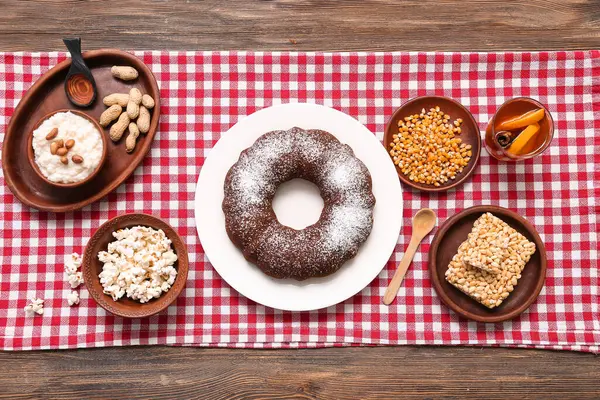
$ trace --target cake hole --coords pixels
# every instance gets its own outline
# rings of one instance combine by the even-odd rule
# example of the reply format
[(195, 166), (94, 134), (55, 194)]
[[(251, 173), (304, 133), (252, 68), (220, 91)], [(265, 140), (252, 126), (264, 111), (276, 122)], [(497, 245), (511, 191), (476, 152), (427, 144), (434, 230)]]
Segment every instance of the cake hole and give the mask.
[(294, 229), (303, 229), (317, 222), (319, 219), (324, 206), (324, 202), (320, 195), (320, 191), (316, 185), (304, 179), (294, 179), (280, 185), (273, 199), (273, 208), (279, 222)]

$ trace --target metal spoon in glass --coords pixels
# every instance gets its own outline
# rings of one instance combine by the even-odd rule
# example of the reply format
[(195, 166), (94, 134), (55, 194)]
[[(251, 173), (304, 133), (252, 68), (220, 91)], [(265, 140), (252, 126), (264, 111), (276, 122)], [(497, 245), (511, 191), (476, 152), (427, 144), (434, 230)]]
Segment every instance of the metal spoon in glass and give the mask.
[(396, 272), (393, 277), (387, 289), (383, 298), (383, 303), (387, 305), (391, 304), (396, 297), (404, 277), (418, 247), (423, 238), (433, 229), (436, 223), (436, 215), (433, 210), (425, 208), (418, 211), (413, 218), (413, 230), (411, 240), (401, 261)]

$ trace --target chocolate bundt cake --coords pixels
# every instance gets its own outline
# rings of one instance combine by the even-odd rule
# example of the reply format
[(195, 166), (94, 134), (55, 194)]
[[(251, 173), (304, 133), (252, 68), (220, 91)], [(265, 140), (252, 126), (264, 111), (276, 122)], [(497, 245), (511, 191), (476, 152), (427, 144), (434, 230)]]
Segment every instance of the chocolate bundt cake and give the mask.
[[(330, 133), (320, 130), (305, 130), (295, 127), (289, 130), (269, 132), (258, 138), (252, 146), (242, 152), (238, 160), (230, 169), (225, 179), (223, 209), (225, 216), (227, 233), (232, 241), (243, 253), (246, 259), (255, 264), (265, 273), (276, 278), (292, 278), (298, 280), (328, 275), (336, 271), (348, 260), (356, 255), (361, 244), (365, 242), (372, 229), (375, 200), (372, 191), (371, 175), (365, 165), (356, 157), (349, 146), (341, 143)], [(297, 230), (279, 223), (272, 207), (272, 201), (279, 185), (294, 178), (302, 178), (314, 183), (319, 189), (324, 202), (324, 207), (320, 218), (316, 223), (301, 230)]]

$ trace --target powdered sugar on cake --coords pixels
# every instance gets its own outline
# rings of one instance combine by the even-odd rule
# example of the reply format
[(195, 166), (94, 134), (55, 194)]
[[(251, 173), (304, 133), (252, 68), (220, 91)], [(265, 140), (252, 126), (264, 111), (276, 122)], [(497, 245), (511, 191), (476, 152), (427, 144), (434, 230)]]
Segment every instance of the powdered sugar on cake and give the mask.
[(372, 222), (372, 210), (352, 205), (354, 206), (337, 206), (333, 207), (330, 218), (323, 226), (326, 234), (322, 244), (325, 247), (331, 250), (341, 250), (351, 248), (359, 241), (364, 241), (368, 235)]
[(274, 189), (270, 183), (277, 174), (277, 170), (271, 168), (273, 161), (279, 159), (284, 155), (292, 152), (293, 144), (292, 139), (285, 135), (281, 135), (281, 140), (271, 140), (258, 142), (244, 154), (241, 155), (237, 165), (237, 174), (233, 182), (239, 194), (238, 201), (242, 203), (253, 204), (259, 203), (264, 200), (264, 196), (265, 190), (269, 192)]
[[(299, 279), (330, 274), (340, 268), (342, 264), (357, 253), (359, 247), (368, 237), (372, 229), (374, 200), (371, 188), (371, 177), (366, 167), (353, 153), (349, 146), (342, 144), (329, 133), (317, 130), (306, 131), (299, 128), (293, 128), (287, 131), (273, 131), (262, 136), (240, 155), (239, 161), (231, 168), (226, 179), (223, 207), (229, 236), (249, 260), (257, 264), (265, 273), (277, 277), (288, 277)], [(324, 208), (319, 222), (302, 230), (297, 230), (279, 224), (272, 209), (272, 201), (279, 184), (294, 178), (302, 178), (314, 182), (319, 188), (324, 201)]]

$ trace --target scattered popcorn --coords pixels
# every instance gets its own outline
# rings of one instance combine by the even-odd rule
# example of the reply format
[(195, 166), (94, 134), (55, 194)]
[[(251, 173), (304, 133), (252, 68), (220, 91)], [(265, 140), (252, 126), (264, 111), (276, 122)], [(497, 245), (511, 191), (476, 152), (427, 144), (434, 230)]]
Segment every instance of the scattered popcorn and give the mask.
[(125, 295), (133, 299), (144, 303), (168, 291), (174, 283), (177, 273), (173, 265), (177, 260), (177, 256), (171, 248), (171, 243), (162, 230), (156, 230), (150, 227), (136, 226), (135, 227), (118, 230), (112, 234), (117, 240), (108, 244), (108, 251), (101, 251), (98, 255), (99, 260), (104, 263), (102, 272), (98, 275), (105, 294), (109, 294), (116, 301)]
[(67, 280), (69, 283), (72, 289), (74, 289), (81, 285), (84, 281), (83, 282), (82, 272), (79, 271), (74, 274), (68, 275)]
[(30, 298), (30, 303), (23, 308), (28, 316), (34, 316), (35, 314), (42, 315), (44, 311), (43, 306), (44, 300), (39, 298)]
[(67, 297), (67, 299), (69, 306), (78, 305), (80, 300), (79, 295), (76, 291), (72, 291)]
[(80, 266), (82, 261), (81, 258), (78, 253), (73, 253), (68, 257), (67, 258), (65, 264), (65, 272), (68, 274), (75, 274)]
[(67, 276), (67, 280), (70, 285), (72, 289), (74, 289), (81, 285), (83, 282), (82, 272), (78, 271), (78, 269), (81, 265), (81, 257), (76, 253), (72, 253), (67, 259), (65, 263), (65, 272)]

